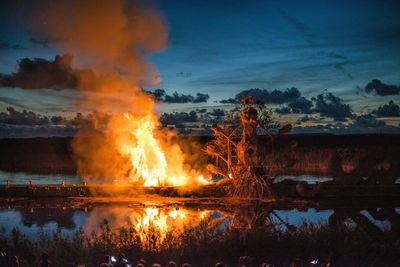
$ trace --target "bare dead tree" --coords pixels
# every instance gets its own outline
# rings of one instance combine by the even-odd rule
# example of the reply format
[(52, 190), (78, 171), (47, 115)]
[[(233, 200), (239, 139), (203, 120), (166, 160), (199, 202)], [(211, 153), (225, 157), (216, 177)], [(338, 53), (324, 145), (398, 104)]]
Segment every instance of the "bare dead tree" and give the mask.
[(274, 196), (270, 185), (271, 181), (267, 177), (264, 168), (260, 162), (260, 153), (259, 135), (266, 135), (273, 150), (273, 143), (276, 135), (285, 133), (291, 131), (291, 125), (289, 124), (282, 127), (272, 119), (272, 111), (266, 108), (264, 104), (258, 100), (252, 97), (246, 97), (240, 101), (240, 105), (226, 113), (226, 120), (217, 125), (212, 126), (212, 130), (213, 140), (209, 142), (205, 149), (206, 153), (214, 159), (214, 164), (209, 164), (208, 168), (210, 172), (226, 179), (232, 179), (232, 184), (230, 192), (232, 196), (241, 197), (254, 197), (258, 198)]

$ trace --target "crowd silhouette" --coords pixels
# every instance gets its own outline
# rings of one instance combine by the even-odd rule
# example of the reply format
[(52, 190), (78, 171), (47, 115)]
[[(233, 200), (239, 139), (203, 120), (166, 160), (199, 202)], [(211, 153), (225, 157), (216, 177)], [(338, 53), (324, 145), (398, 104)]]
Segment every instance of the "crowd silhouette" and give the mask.
[[(186, 267), (199, 266), (199, 261), (194, 264), (187, 262), (179, 264), (173, 260), (164, 265), (156, 262), (152, 263), (148, 263), (146, 260), (142, 259), (137, 260), (136, 263), (132, 263), (122, 252), (117, 257), (110, 255), (105, 255), (99, 267), (170, 267)], [(219, 261), (211, 266), (220, 267), (236, 267), (234, 266), (243, 267), (277, 267), (282, 265), (275, 265), (271, 263), (265, 262), (258, 264), (254, 262), (253, 258), (246, 256), (240, 256), (236, 265), (232, 265)], [(316, 259), (306, 261), (295, 257), (287, 266), (294, 267), (329, 267), (334, 266), (329, 260), (323, 261)], [(0, 253), (0, 267), (20, 267), (18, 256), (8, 256), (4, 253)], [(42, 253), (40, 261), (38, 265), (34, 264), (30, 266), (49, 267), (58, 266), (57, 264), (53, 264), (49, 259), (49, 255), (46, 253)], [(67, 267), (82, 267), (93, 266), (92, 264), (86, 265), (84, 262), (79, 264), (71, 264)], [(200, 265), (203, 266), (201, 263), (200, 261)]]

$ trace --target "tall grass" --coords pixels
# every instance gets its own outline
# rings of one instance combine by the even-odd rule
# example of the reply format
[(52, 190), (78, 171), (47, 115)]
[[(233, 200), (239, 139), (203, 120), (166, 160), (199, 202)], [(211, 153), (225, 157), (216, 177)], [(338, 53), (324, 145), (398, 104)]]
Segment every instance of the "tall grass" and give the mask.
[(98, 266), (106, 253), (114, 255), (123, 252), (132, 263), (141, 258), (146, 259), (148, 263), (157, 262), (164, 264), (170, 260), (174, 260), (181, 263), (189, 262), (194, 266), (212, 266), (218, 261), (224, 261), (232, 266), (236, 266), (239, 256), (248, 255), (254, 258), (254, 266), (258, 266), (263, 261), (271, 262), (278, 266), (288, 266), (294, 258), (301, 258), (306, 262), (312, 259), (329, 260), (336, 266), (372, 266), (399, 266), (400, 244), (399, 238), (383, 232), (379, 239), (375, 239), (361, 229), (353, 229), (345, 227), (333, 228), (325, 223), (312, 224), (304, 222), (296, 230), (283, 227), (276, 227), (267, 223), (263, 227), (247, 228), (236, 228), (230, 227), (224, 229), (205, 220), (196, 227), (187, 229), (183, 232), (170, 232), (160, 241), (160, 234), (156, 228), (147, 230), (145, 237), (132, 226), (127, 227), (112, 231), (105, 220), (98, 231), (89, 234), (81, 231), (70, 237), (63, 236), (59, 231), (52, 234), (41, 233), (38, 241), (33, 242), (16, 229), (9, 235), (3, 231), (0, 235), (0, 251), (5, 252), (9, 255), (17, 255), (20, 260), (20, 266), (35, 266), (43, 252), (49, 253), (53, 266), (67, 266), (71, 264), (84, 263), (88, 266)]

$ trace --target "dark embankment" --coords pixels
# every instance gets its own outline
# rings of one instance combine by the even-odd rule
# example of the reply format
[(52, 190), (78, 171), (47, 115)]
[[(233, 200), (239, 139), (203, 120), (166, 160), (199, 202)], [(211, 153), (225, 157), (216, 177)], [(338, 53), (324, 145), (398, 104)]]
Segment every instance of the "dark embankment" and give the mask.
[(348, 176), (357, 177), (361, 177), (365, 176), (370, 177), (379, 176), (379, 179), (386, 179), (391, 183), (400, 176), (400, 164), (398, 159), (400, 154), (400, 135), (390, 135), (377, 134), (373, 135), (342, 135), (338, 136), (334, 135), (290, 135), (278, 137), (273, 146), (275, 153), (266, 153), (264, 164), (274, 173), (285, 174), (304, 174), (329, 175), (348, 179)]
[[(343, 176), (349, 175), (356, 176), (370, 176), (386, 174), (390, 180), (400, 176), (400, 164), (398, 160), (400, 153), (400, 135), (385, 135), (381, 134), (369, 135), (326, 135), (288, 135), (277, 138), (273, 145), (262, 138), (260, 145), (265, 152), (263, 157), (265, 166), (275, 174), (309, 174)], [(0, 170), (11, 172), (23, 172), (35, 174), (59, 173), (66, 174), (73, 174), (77, 171), (71, 147), (72, 138), (55, 138), (9, 139), (0, 139)], [(210, 140), (210, 137), (180, 137), (178, 141), (189, 154), (202, 153), (201, 147)], [(194, 147), (187, 144), (193, 144), (194, 140), (198, 145)]]
[(0, 139), (0, 170), (11, 172), (23, 172), (35, 174), (48, 174), (52, 173), (75, 174), (76, 168), (71, 147), (72, 138), (65, 138), (54, 137), (50, 138), (13, 139)]

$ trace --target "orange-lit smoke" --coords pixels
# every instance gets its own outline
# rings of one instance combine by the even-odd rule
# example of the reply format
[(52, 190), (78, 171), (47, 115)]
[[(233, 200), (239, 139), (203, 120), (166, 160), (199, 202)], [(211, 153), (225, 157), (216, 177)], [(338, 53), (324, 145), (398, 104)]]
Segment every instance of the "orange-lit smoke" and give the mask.
[(154, 101), (149, 95), (141, 90), (142, 87), (157, 84), (161, 77), (156, 68), (145, 60), (146, 56), (164, 49), (167, 44), (167, 28), (160, 15), (154, 8), (138, 1), (106, 0), (45, 1), (41, 7), (37, 22), (41, 31), (48, 36), (64, 52), (72, 53), (78, 66), (92, 71), (82, 71), (78, 79), (79, 88), (82, 89), (82, 97), (78, 102), (79, 108), (87, 110), (96, 110), (100, 114), (108, 113), (113, 115), (106, 125), (97, 125), (96, 129), (83, 127), (73, 142), (73, 148), (77, 159), (78, 173), (90, 182), (137, 182), (147, 186), (200, 184), (206, 182), (204, 178), (185, 164), (185, 156), (179, 146), (170, 143), (172, 133), (159, 128), (158, 119), (154, 112)]

